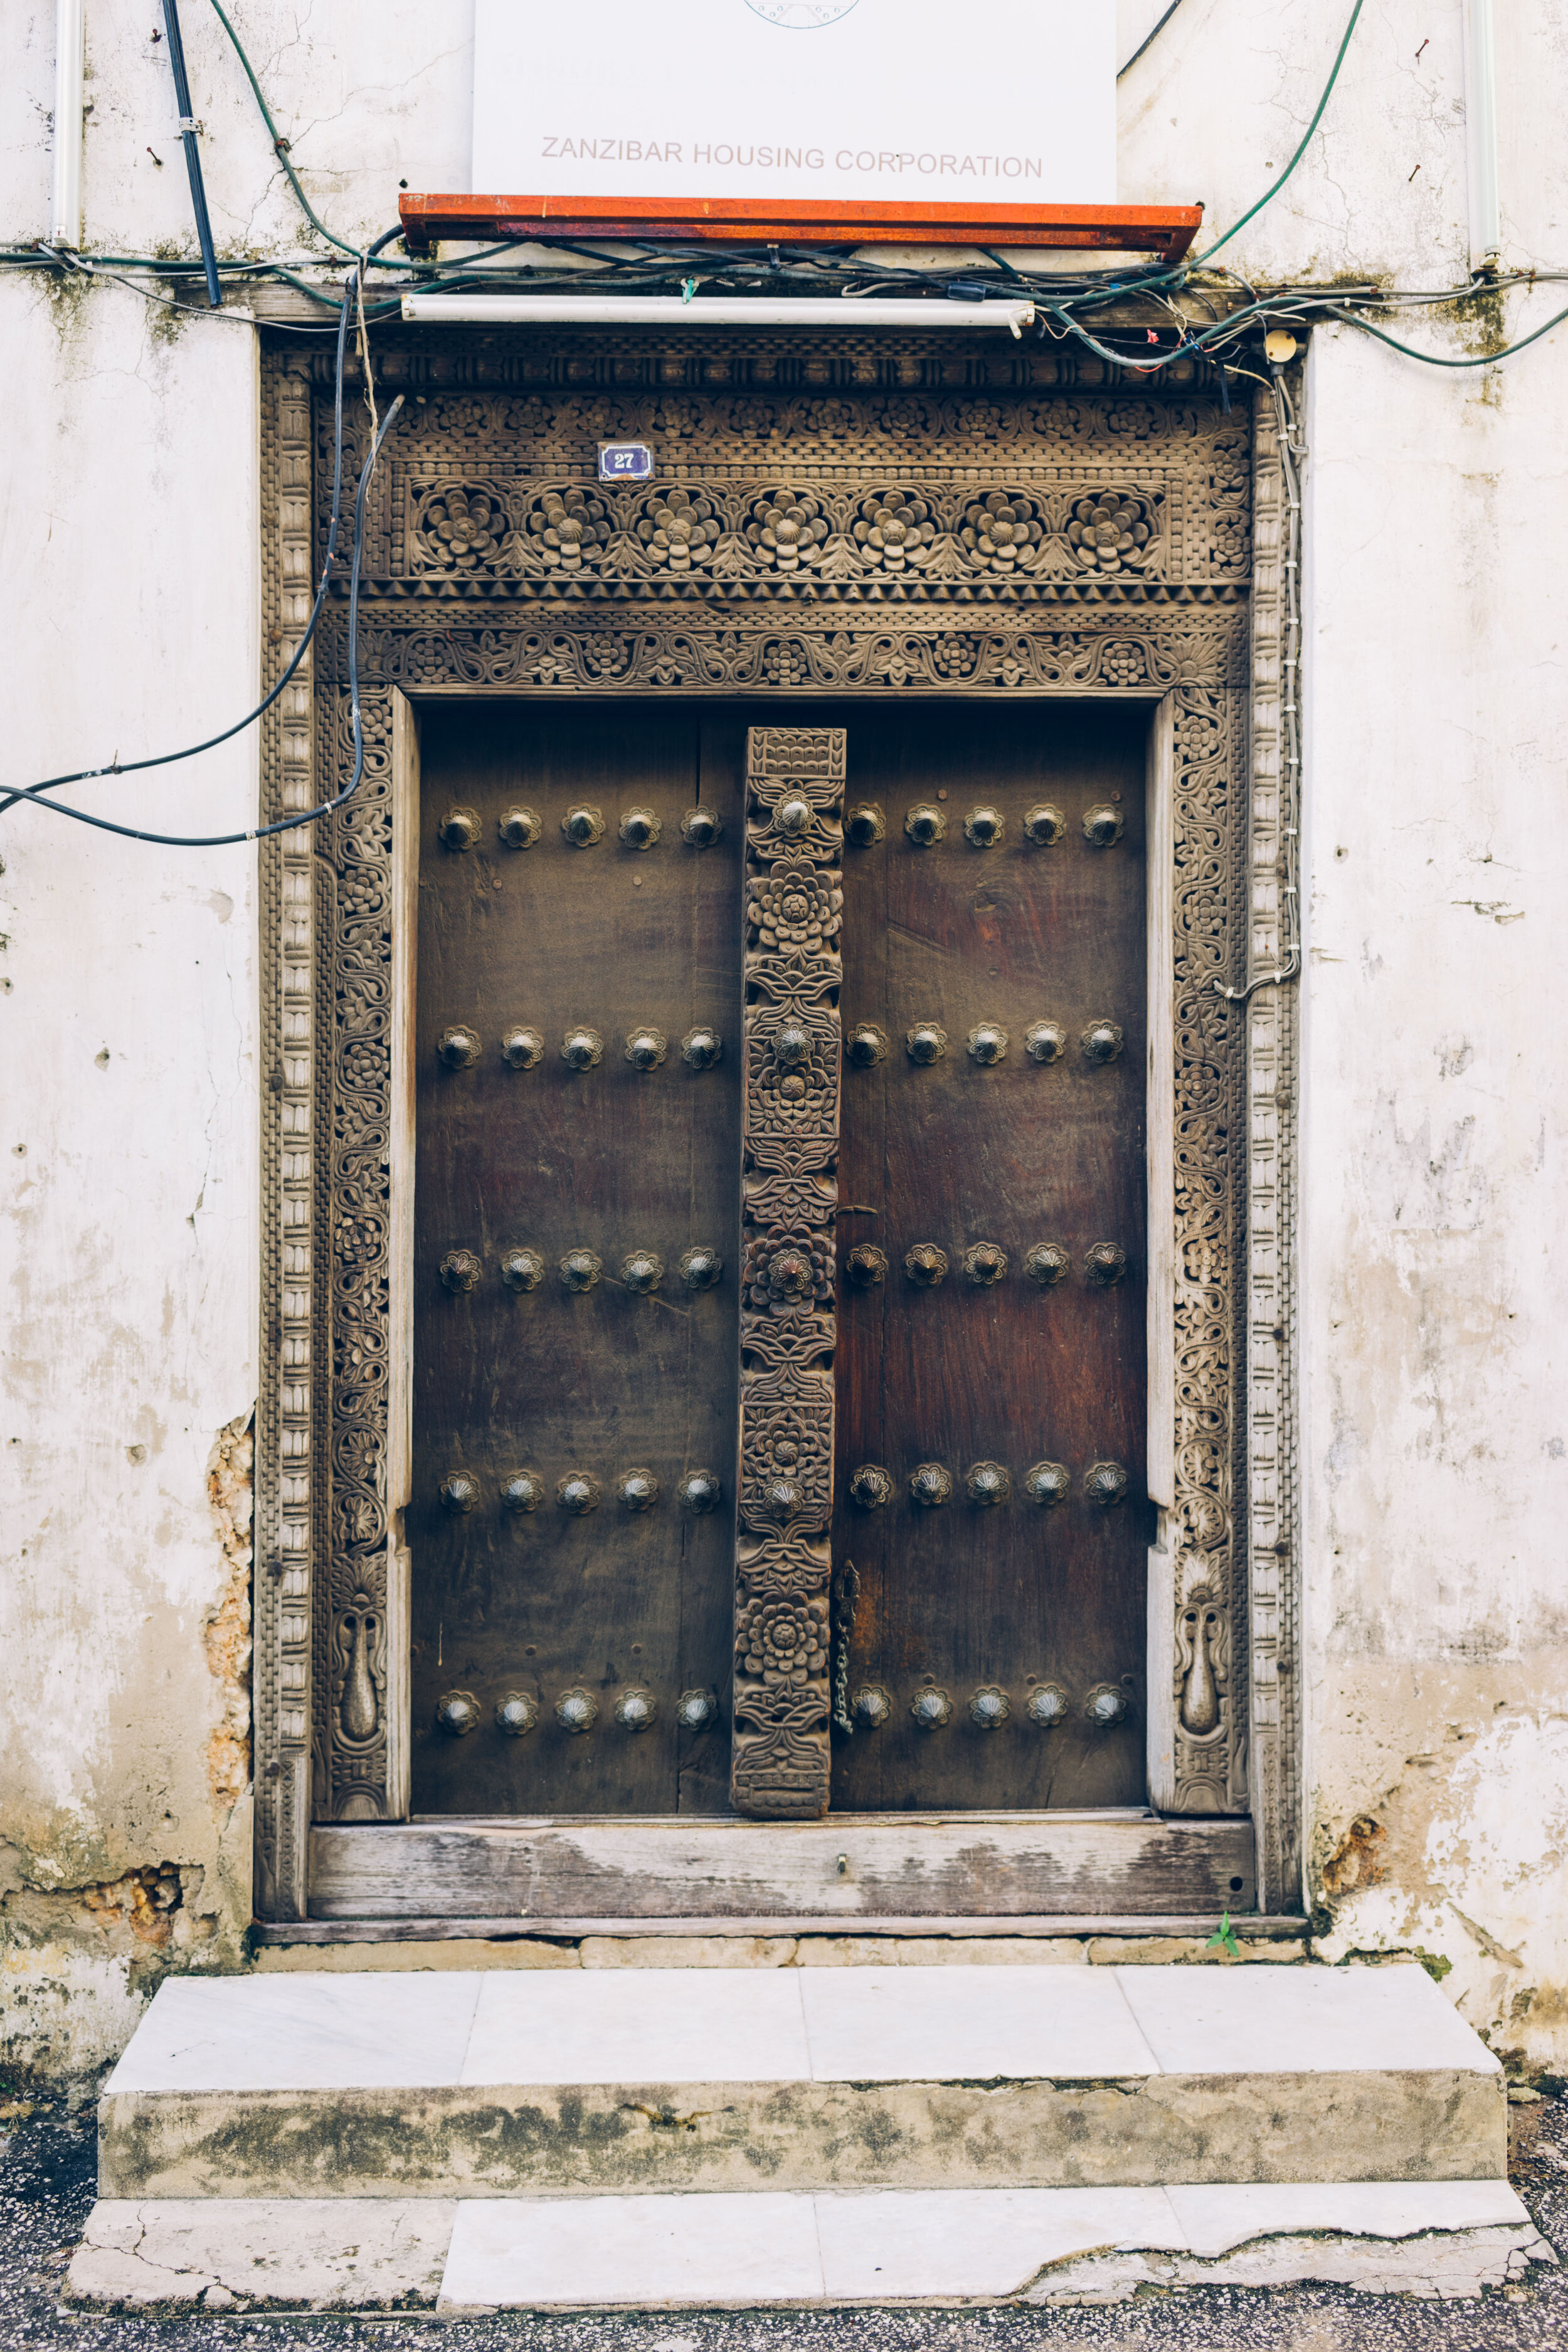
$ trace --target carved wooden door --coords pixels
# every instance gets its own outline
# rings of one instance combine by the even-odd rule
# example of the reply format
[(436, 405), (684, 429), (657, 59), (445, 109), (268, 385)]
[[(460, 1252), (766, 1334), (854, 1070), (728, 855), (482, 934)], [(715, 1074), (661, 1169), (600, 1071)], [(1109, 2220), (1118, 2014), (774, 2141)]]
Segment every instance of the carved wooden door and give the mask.
[(1138, 712), (910, 704), (888, 709), (437, 703), (423, 717), (416, 1005), (413, 1558), (413, 1803), (419, 1814), (725, 1811), (794, 1819), (847, 1811), (1126, 1804), (1142, 1800), (1143, 1496), (1143, 726)]
[(416, 1021), (412, 1707), (414, 1811), (431, 1813), (725, 1811), (727, 1807), (736, 1434), (735, 1286), (738, 1244), (741, 785), (738, 763), (704, 763), (700, 721), (690, 709), (433, 705), (423, 719)]

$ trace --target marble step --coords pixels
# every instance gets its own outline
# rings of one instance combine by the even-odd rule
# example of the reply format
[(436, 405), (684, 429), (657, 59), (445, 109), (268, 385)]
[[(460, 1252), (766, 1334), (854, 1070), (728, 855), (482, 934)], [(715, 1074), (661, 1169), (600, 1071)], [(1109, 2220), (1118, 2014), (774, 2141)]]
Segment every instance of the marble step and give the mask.
[(1094, 2304), (1124, 2301), (1142, 2289), (1327, 2281), (1372, 2293), (1452, 2298), (1509, 2284), (1557, 2258), (1505, 2181), (1399, 2183), (731, 2193), (501, 2200), (103, 2200), (93, 2210), (65, 2281), (67, 2304), (102, 2309), (437, 2311), (455, 2315), (501, 2309), (694, 2308), (858, 2305)]
[(1500, 2065), (1420, 1968), (958, 1967), (937, 1969), (346, 1973), (165, 1980), (106, 2086), (100, 2106), (100, 2191), (107, 2200), (484, 2198), (848, 2189), (1037, 2189), (1501, 2179), (1506, 2162), (1506, 2091)]

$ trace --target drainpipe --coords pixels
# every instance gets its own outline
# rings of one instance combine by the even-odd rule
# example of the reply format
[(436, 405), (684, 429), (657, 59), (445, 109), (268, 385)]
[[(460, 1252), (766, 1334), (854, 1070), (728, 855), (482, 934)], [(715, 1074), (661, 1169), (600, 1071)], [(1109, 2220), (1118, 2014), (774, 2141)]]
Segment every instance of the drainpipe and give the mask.
[(1499, 184), (1493, 0), (1465, 0), (1466, 38), (1466, 110), (1468, 163), (1470, 267), (1472, 275), (1496, 275), (1500, 258), (1500, 212)]
[(57, 0), (56, 80), (53, 127), (53, 184), (49, 242), (75, 251), (81, 240), (84, 101), (84, 0)]

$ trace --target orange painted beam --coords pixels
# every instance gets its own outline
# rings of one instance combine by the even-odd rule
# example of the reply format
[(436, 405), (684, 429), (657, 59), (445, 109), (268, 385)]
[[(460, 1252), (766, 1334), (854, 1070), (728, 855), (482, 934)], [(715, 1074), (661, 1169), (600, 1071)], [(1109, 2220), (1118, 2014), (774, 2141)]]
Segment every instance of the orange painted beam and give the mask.
[(411, 250), (425, 250), (435, 241), (490, 243), (545, 237), (606, 240), (816, 245), (908, 244), (1146, 251), (1172, 263), (1185, 256), (1202, 222), (1202, 206), (981, 205), (764, 199), (691, 199), (403, 194), (398, 204), (405, 242)]

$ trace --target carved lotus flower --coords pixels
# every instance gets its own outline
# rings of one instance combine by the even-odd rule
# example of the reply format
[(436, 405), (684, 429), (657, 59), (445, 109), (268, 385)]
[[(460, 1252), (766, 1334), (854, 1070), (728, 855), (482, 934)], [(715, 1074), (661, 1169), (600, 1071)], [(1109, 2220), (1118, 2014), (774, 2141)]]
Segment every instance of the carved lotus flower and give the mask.
[(546, 563), (566, 569), (579, 569), (584, 562), (596, 556), (611, 534), (604, 501), (587, 497), (579, 489), (564, 492), (547, 491), (529, 517), (529, 530), (541, 541), (538, 551)]
[(675, 488), (655, 504), (637, 524), (637, 532), (650, 556), (672, 572), (686, 572), (707, 560), (721, 532), (710, 501)]
[(747, 526), (747, 537), (781, 572), (793, 572), (816, 560), (830, 530), (816, 500), (792, 490), (781, 490), (769, 499), (759, 504)]
[(928, 562), (938, 533), (928, 502), (900, 491), (894, 491), (867, 501), (854, 527), (854, 536), (868, 558), (889, 572), (899, 572)]
[(742, 1276), (746, 1303), (757, 1312), (784, 1315), (806, 1312), (827, 1304), (833, 1294), (832, 1243), (819, 1233), (785, 1234), (774, 1230), (748, 1241)]
[(737, 1630), (737, 1667), (773, 1686), (801, 1687), (826, 1669), (827, 1648), (826, 1607), (822, 1601), (783, 1599), (752, 1601), (742, 1613)]
[(1026, 501), (1010, 499), (997, 491), (968, 507), (959, 538), (971, 557), (991, 571), (1012, 572), (1037, 544), (1042, 537), (1041, 526), (1034, 517)]
[(451, 569), (471, 569), (494, 560), (500, 553), (502, 542), (508, 534), (507, 519), (500, 504), (482, 492), (453, 489), (434, 501), (425, 514), (424, 528), (437, 562)]
[(763, 1127), (778, 1131), (799, 1131), (802, 1127), (811, 1130), (822, 1118), (825, 1096), (830, 1092), (830, 1081), (816, 1059), (804, 1065), (784, 1068), (770, 1061), (752, 1071), (751, 1085), (756, 1118)]
[(1081, 562), (1099, 570), (1113, 572), (1138, 568), (1145, 562), (1153, 532), (1142, 500), (1110, 491), (1075, 502), (1066, 536)]
[(773, 864), (767, 877), (754, 881), (746, 916), (763, 947), (798, 958), (827, 953), (841, 927), (842, 892), (830, 887), (813, 866), (783, 861)]

